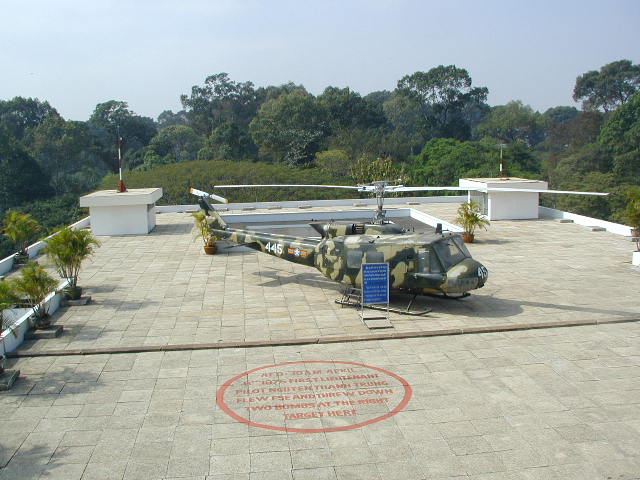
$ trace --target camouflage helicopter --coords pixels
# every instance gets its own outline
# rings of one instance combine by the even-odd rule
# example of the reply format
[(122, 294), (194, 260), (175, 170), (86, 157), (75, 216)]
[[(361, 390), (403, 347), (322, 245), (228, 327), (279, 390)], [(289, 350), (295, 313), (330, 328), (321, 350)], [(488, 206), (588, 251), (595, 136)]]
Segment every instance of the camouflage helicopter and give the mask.
[[(198, 196), (200, 206), (209, 218), (210, 231), (220, 238), (291, 262), (314, 267), (330, 279), (345, 285), (349, 289), (362, 287), (361, 269), (362, 263), (389, 263), (389, 286), (391, 291), (410, 293), (413, 297), (406, 310), (390, 309), (399, 313), (415, 314), (410, 307), (417, 294), (431, 294), (467, 296), (471, 290), (483, 287), (488, 277), (488, 270), (479, 262), (474, 260), (458, 234), (438, 231), (434, 234), (408, 233), (386, 222), (380, 200), (377, 218), (370, 224), (323, 225), (311, 224), (323, 237), (319, 239), (304, 238), (230, 228), (210, 203), (211, 199), (227, 203), (225, 198), (191, 188), (189, 192)], [(343, 298), (345, 304), (356, 305)]]

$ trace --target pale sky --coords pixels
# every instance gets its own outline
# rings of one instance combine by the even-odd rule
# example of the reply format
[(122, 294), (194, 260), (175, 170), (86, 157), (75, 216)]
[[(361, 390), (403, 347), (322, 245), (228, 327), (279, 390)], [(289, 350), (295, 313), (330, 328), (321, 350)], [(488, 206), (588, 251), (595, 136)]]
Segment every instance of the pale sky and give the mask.
[(19, 96), (48, 100), (66, 119), (87, 120), (97, 103), (112, 99), (126, 101), (134, 112), (155, 118), (165, 109), (181, 110), (179, 97), (212, 73), (227, 72), (234, 81), (251, 81), (257, 86), (277, 85), (291, 81), (318, 95), (327, 86), (349, 87), (363, 95), (376, 90), (393, 90), (402, 76), (444, 64), (467, 68), (475, 85), (489, 87), (489, 104), (498, 106), (516, 98), (540, 111), (556, 105), (573, 105), (571, 97), (576, 76), (615, 60), (628, 59), (640, 64), (640, 0), (461, 0), (457, 1), (405, 0), (318, 0), (314, 1), (244, 0), (0, 0), (2, 23), (0, 33), (0, 100)]

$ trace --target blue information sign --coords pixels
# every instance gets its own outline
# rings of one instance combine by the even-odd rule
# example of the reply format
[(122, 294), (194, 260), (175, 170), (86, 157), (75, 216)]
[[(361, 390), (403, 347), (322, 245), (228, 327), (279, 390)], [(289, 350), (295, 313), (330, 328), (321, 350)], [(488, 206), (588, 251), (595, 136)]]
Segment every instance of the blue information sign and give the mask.
[(362, 286), (363, 304), (388, 303), (389, 299), (389, 267), (388, 263), (362, 263)]

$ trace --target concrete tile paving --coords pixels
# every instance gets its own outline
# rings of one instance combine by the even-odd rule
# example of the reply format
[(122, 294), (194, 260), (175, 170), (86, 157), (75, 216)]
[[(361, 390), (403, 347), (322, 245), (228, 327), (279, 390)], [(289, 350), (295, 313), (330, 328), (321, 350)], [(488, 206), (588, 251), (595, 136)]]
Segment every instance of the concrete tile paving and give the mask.
[[(436, 479), (451, 478), (484, 479), (640, 479), (640, 322), (606, 325), (453, 336), (290, 346), (124, 354), (19, 358), (9, 362), (23, 373), (13, 390), (0, 396), (4, 416), (0, 423), (0, 479), (233, 479)], [(249, 426), (232, 418), (216, 404), (215, 393), (223, 383), (245, 370), (279, 362), (296, 361), (311, 366), (318, 360), (362, 362), (406, 377), (414, 391), (410, 401), (397, 415), (354, 429), (334, 432), (296, 433)], [(364, 418), (371, 413), (365, 409), (357, 414)]]
[[(259, 253), (240, 248), (227, 249), (214, 256), (204, 255), (200, 244), (192, 240), (190, 215), (183, 213), (158, 214), (157, 227), (150, 235), (105, 237), (95, 256), (83, 266), (79, 282), (93, 298), (91, 305), (61, 309), (54, 321), (65, 325), (65, 334), (57, 339), (24, 343), (23, 351), (90, 349), (95, 348), (138, 347), (225, 342), (267, 341), (376, 334), (387, 335), (389, 330), (368, 331), (354, 309), (341, 307), (333, 302), (340, 296), (340, 285), (325, 278), (313, 268), (296, 265)], [(416, 307), (429, 304), (434, 311), (425, 317), (391, 316), (395, 333), (536, 323), (640, 318), (640, 270), (630, 265), (631, 241), (606, 232), (593, 232), (584, 227), (547, 220), (532, 221), (494, 221), (487, 232), (479, 231), (477, 243), (470, 246), (473, 255), (487, 266), (490, 275), (487, 285), (462, 301), (423, 297), (416, 301)], [(426, 204), (413, 207), (450, 221), (455, 214), (456, 204)], [(438, 366), (443, 372), (459, 363), (477, 359), (447, 358)], [(398, 306), (406, 305), (409, 297), (398, 297)]]

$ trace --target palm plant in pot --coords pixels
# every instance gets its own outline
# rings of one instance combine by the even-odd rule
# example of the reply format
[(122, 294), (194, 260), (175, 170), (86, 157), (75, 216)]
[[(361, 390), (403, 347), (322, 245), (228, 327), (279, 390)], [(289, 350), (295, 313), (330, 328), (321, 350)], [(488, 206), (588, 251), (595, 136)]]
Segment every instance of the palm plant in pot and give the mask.
[(5, 325), (4, 310), (11, 308), (18, 303), (20, 300), (18, 296), (15, 292), (13, 281), (9, 280), (0, 280), (0, 332), (4, 331), (9, 325)]
[(82, 290), (77, 284), (79, 272), (83, 261), (89, 257), (94, 253), (94, 247), (99, 246), (100, 242), (93, 236), (89, 230), (74, 230), (69, 227), (64, 227), (51, 237), (46, 240), (46, 244), (44, 251), (50, 261), (54, 264), (59, 275), (63, 278), (68, 280), (69, 284), (65, 291), (65, 295), (71, 300), (76, 300), (80, 298)]
[(36, 262), (29, 262), (21, 271), (21, 277), (14, 280), (14, 287), (17, 294), (26, 298), (33, 311), (33, 324), (35, 329), (48, 327), (51, 323), (47, 309), (43, 302), (48, 294), (56, 290), (58, 283), (41, 265)]
[(626, 221), (632, 228), (631, 232), (632, 238), (636, 244), (636, 249), (632, 255), (632, 261), (633, 265), (640, 265), (640, 188), (630, 188), (627, 194), (627, 204), (623, 214)]
[(43, 229), (40, 225), (31, 215), (18, 212), (14, 210), (9, 210), (5, 215), (2, 229), (4, 233), (18, 248), (18, 252), (15, 257), (16, 264), (25, 264), (28, 260), (28, 248), (29, 244), (37, 239), (39, 232)]
[(194, 218), (194, 226), (193, 228), (194, 238), (202, 238), (204, 245), (204, 249), (205, 253), (210, 255), (215, 253), (217, 250), (215, 243), (219, 238), (212, 232), (205, 213), (203, 211), (191, 212), (191, 214)]
[(486, 230), (490, 223), (480, 212), (479, 206), (477, 202), (470, 200), (472, 201), (462, 203), (457, 211), (456, 223), (464, 229), (462, 236), (464, 243), (472, 243), (475, 237), (474, 233), (477, 228), (482, 228)]

